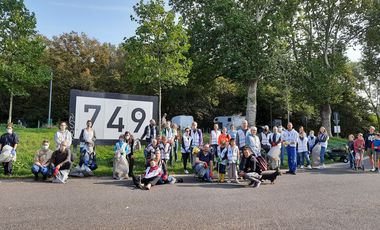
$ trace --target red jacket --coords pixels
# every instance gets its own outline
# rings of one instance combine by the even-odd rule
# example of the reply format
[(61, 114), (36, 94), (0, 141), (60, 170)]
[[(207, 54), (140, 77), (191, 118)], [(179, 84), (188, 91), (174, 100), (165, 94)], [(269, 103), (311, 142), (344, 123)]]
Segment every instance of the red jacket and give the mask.
[(354, 150), (357, 154), (358, 153), (364, 150), (365, 148), (365, 140), (363, 139), (356, 139), (354, 142)]

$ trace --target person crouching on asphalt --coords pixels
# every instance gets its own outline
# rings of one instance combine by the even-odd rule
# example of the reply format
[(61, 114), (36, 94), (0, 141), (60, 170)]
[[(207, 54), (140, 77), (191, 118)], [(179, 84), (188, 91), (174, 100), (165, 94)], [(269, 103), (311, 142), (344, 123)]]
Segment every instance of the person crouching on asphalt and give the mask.
[(240, 157), (239, 149), (236, 145), (235, 139), (231, 137), (230, 141), (230, 145), (228, 146), (228, 150), (227, 154), (228, 158), (228, 175), (229, 179), (228, 182), (230, 183), (231, 181), (235, 183), (239, 183), (238, 176), (238, 171), (237, 173), (239, 162), (239, 155)]
[(196, 156), (194, 162), (194, 171), (196, 175), (197, 176), (208, 182), (212, 182), (213, 156), (211, 152), (210, 153), (210, 148), (209, 144), (206, 144), (199, 152)]
[(245, 159), (245, 163), (244, 170), (239, 173), (239, 176), (243, 177), (245, 180), (249, 180), (250, 181), (249, 186), (255, 187), (259, 187), (261, 183), (260, 178), (261, 180), (261, 171), (258, 165), (257, 166), (257, 161), (255, 157), (253, 155), (250, 148), (246, 146), (243, 150), (244, 157)]
[(44, 140), (42, 143), (40, 150), (39, 149), (35, 155), (34, 162), (35, 160), (35, 162), (31, 170), (32, 172), (35, 176), (35, 180), (38, 180), (38, 174), (41, 173), (43, 177), (43, 180), (46, 180), (49, 175), (50, 177), (50, 173), (49, 166), (53, 151), (48, 148), (50, 144), (48, 140)]
[(53, 171), (53, 182), (56, 183), (66, 183), (66, 182), (68, 178), (69, 171), (71, 167), (72, 162), (71, 161), (71, 153), (69, 147), (68, 141), (64, 141), (59, 144), (59, 146), (60, 146), (58, 150), (54, 151), (51, 158), (51, 162), (50, 167)]

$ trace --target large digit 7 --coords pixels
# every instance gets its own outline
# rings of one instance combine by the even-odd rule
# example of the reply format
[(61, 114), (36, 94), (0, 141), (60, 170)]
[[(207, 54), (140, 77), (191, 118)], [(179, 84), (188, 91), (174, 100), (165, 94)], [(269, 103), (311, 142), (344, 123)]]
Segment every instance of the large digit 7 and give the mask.
[[(132, 111), (132, 119), (133, 121), (138, 123), (137, 127), (135, 128), (134, 133), (138, 133), (138, 132), (142, 125), (145, 120), (146, 116), (146, 114), (144, 110), (140, 108), (137, 108)], [(136, 115), (139, 111), (141, 113), (141, 117), (139, 120), (136, 116)]]
[(93, 124), (94, 124), (99, 114), (101, 107), (100, 105), (85, 105), (84, 108), (84, 112), (89, 112), (90, 109), (95, 109), (95, 111), (91, 119), (92, 123)]
[(123, 122), (123, 118), (121, 117), (120, 116), (118, 124), (113, 124), (113, 123), (121, 109), (121, 107), (116, 107), (116, 108), (110, 119), (107, 124), (107, 128), (117, 128), (119, 133), (122, 132), (122, 131), (124, 127)]

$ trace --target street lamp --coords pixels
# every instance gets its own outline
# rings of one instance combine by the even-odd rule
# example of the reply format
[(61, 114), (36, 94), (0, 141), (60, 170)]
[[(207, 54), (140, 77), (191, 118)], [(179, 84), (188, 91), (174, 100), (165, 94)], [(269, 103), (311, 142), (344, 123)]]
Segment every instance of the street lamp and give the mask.
[(53, 75), (53, 71), (51, 71), (50, 87), (49, 98), (49, 104), (48, 119), (48, 127), (51, 128), (52, 126), (51, 114), (51, 110), (52, 94), (52, 85)]

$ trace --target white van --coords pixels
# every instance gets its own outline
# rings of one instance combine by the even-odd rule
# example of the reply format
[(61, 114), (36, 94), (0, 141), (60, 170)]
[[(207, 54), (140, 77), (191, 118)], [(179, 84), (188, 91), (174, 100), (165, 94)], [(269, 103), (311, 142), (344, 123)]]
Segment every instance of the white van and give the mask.
[(177, 124), (181, 130), (183, 130), (187, 127), (191, 128), (191, 125), (193, 121), (194, 121), (193, 116), (185, 115), (178, 115), (180, 116), (176, 116), (171, 119), (171, 122)]
[(245, 116), (235, 115), (231, 115), (233, 116), (219, 116), (214, 118), (214, 123), (216, 123), (222, 126), (218, 128), (226, 127), (229, 131), (231, 125), (234, 125), (236, 130), (237, 130), (240, 128), (241, 128), (242, 123), (245, 119)]

